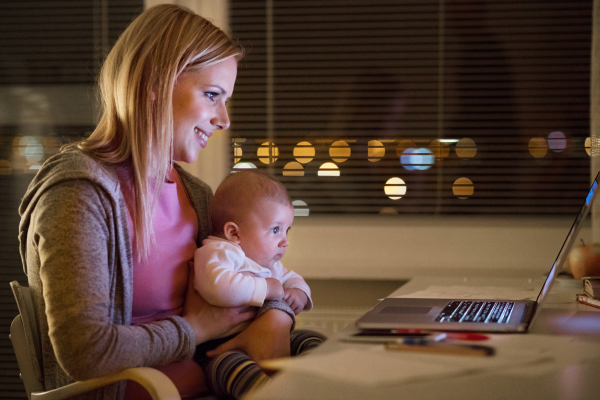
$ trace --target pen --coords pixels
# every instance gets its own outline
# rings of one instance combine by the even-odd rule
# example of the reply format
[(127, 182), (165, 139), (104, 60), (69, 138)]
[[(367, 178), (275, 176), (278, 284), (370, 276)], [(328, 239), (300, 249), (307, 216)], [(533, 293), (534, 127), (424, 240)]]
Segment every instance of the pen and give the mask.
[(439, 333), (434, 335), (430, 335), (426, 337), (420, 336), (404, 336), (400, 337), (380, 336), (348, 336), (339, 338), (340, 341), (345, 342), (356, 343), (375, 344), (398, 343), (415, 343), (416, 340), (429, 342), (442, 340), (447, 337), (447, 333)]
[(427, 330), (417, 329), (369, 329), (365, 330), (362, 330), (355, 335), (364, 336), (382, 336), (386, 335), (391, 336), (396, 336), (405, 335), (410, 336), (429, 335), (433, 332)]
[(389, 342), (385, 344), (385, 349), (389, 351), (397, 351), (422, 353), (465, 356), (479, 356), (481, 357), (494, 355), (495, 351), (494, 348), (487, 346), (455, 344), (449, 344), (426, 340), (421, 340), (412, 338), (404, 341), (400, 340), (393, 342)]

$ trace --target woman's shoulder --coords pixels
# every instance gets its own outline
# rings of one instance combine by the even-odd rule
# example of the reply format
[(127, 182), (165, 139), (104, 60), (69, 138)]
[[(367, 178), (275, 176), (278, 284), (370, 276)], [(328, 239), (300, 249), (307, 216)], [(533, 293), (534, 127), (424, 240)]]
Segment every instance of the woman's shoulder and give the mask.
[(21, 207), (33, 202), (48, 190), (63, 182), (78, 182), (82, 185), (88, 182), (103, 188), (114, 196), (118, 191), (119, 186), (118, 181), (114, 172), (92, 157), (79, 150), (67, 150), (54, 155), (46, 160), (30, 183), (23, 199)]
[(101, 183), (105, 181), (112, 183), (117, 181), (115, 173), (112, 169), (85, 152), (77, 149), (68, 149), (57, 154), (46, 160), (37, 175), (46, 176), (51, 176), (62, 177), (67, 179), (88, 178)]

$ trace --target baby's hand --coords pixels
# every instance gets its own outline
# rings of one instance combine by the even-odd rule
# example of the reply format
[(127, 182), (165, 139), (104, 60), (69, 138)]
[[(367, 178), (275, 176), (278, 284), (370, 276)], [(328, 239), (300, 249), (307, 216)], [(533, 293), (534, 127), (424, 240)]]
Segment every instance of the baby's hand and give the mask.
[(267, 293), (265, 299), (268, 300), (282, 300), (284, 296), (284, 290), (279, 280), (272, 278), (265, 278), (267, 283)]
[(290, 307), (296, 316), (303, 310), (306, 305), (308, 301), (308, 297), (305, 292), (300, 289), (296, 288), (285, 288), (283, 293), (285, 293), (283, 298)]

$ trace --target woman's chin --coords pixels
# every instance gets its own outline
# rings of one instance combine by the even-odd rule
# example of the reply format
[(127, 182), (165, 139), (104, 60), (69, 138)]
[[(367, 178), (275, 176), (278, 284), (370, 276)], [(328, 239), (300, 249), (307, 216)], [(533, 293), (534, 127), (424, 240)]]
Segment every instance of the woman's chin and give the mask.
[(174, 157), (174, 161), (179, 162), (188, 163), (186, 164), (191, 164), (195, 162), (198, 159), (199, 153), (201, 149), (195, 154), (187, 154), (183, 156), (179, 157)]

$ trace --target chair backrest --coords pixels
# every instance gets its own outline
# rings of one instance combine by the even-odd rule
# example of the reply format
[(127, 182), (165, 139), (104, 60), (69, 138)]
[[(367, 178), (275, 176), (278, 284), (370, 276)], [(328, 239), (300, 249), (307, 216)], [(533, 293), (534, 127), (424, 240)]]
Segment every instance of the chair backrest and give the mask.
[(21, 286), (18, 282), (14, 281), (10, 283), (20, 314), (13, 320), (10, 330), (10, 337), (20, 370), (20, 375), (25, 387), (28, 398), (31, 398), (31, 391), (44, 391), (44, 382), (41, 364), (41, 348), (30, 291), (28, 287)]

